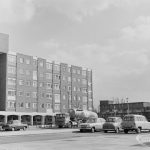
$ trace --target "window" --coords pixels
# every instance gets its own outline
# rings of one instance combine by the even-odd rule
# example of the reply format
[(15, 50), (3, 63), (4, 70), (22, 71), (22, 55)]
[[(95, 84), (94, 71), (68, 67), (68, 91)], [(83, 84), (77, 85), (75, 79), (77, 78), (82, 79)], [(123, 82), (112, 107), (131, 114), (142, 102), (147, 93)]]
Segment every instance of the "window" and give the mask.
[(26, 103), (26, 108), (30, 108), (30, 103)]
[(44, 82), (40, 82), (39, 85), (39, 87), (44, 87)]
[(71, 91), (71, 86), (68, 86), (68, 91)]
[(52, 77), (52, 73), (46, 73), (46, 79), (50, 79), (51, 81)]
[(75, 91), (78, 89), (74, 86), (73, 89)]
[(8, 73), (11, 74), (16, 74), (16, 67), (10, 66), (8, 66)]
[(77, 74), (80, 74), (82, 72), (79, 70), (77, 70)]
[(23, 96), (23, 91), (18, 91), (18, 95), (21, 96)]
[(26, 75), (30, 75), (31, 74), (30, 70), (26, 70)]
[(76, 74), (76, 70), (74, 69), (72, 69), (72, 71), (75, 75)]
[(31, 81), (26, 81), (26, 86), (31, 86)]
[(44, 104), (41, 104), (41, 108), (44, 108)]
[(44, 67), (44, 64), (42, 60), (40, 60), (39, 65), (40, 67)]
[(66, 109), (66, 105), (63, 105), (63, 109)]
[(81, 79), (78, 78), (77, 81), (80, 82), (81, 82)]
[(46, 68), (52, 70), (52, 64), (47, 62), (46, 64)]
[(64, 65), (62, 68), (63, 73), (64, 72), (66, 72), (66, 67)]
[(82, 75), (85, 76), (86, 76), (86, 70), (82, 70)]
[(37, 87), (37, 81), (33, 81), (33, 87)]
[(33, 98), (37, 98), (37, 92), (33, 92), (33, 94), (32, 92)]
[(46, 93), (46, 98), (48, 99), (52, 99), (52, 93)]
[(68, 70), (69, 74), (71, 72), (71, 68), (69, 66)]
[(26, 92), (26, 97), (30, 97), (30, 95), (31, 97), (30, 92)]
[(37, 80), (37, 71), (33, 71), (33, 80)]
[(60, 71), (60, 66), (55, 64), (54, 67), (54, 71)]
[(65, 100), (66, 99), (66, 95), (63, 95), (63, 99)]
[(23, 101), (20, 106), (21, 107), (23, 107), (24, 106)]
[(42, 93), (41, 96), (43, 98), (45, 98), (45, 93)]
[(87, 80), (86, 79), (82, 79), (82, 84), (87, 84)]
[(33, 59), (33, 65), (36, 66), (37, 64), (37, 60), (35, 59)]
[(64, 76), (62, 76), (62, 80), (65, 81), (66, 81), (66, 77)]
[(60, 80), (60, 75), (56, 74), (54, 74), (54, 79), (56, 80)]
[(23, 69), (19, 69), (19, 74), (24, 74), (24, 70)]
[(40, 78), (43, 78), (44, 76), (43, 72), (42, 74), (41, 72), (39, 75)]
[(71, 82), (71, 77), (68, 77), (68, 82)]
[(48, 83), (50, 82), (46, 83), (46, 88), (48, 89), (52, 89), (52, 83)]
[(8, 78), (8, 85), (15, 86), (16, 84), (16, 79), (14, 78)]
[(82, 92), (85, 93), (87, 93), (87, 88), (82, 88)]
[(85, 96), (83, 96), (83, 102), (87, 103), (87, 97)]
[(8, 55), (8, 62), (12, 63), (16, 63), (16, 56), (14, 55)]
[(26, 59), (26, 64), (30, 65), (28, 64), (30, 64), (30, 59)]
[(59, 103), (60, 101), (60, 94), (54, 94), (54, 98), (56, 103)]
[(33, 109), (36, 109), (37, 107), (37, 103), (33, 103)]
[(22, 63), (24, 63), (24, 58), (19, 58), (19, 62)]
[(16, 90), (13, 90), (9, 89), (8, 92), (8, 99), (11, 100), (16, 100)]
[(87, 110), (87, 105), (83, 105), (83, 110)]
[(55, 104), (55, 110), (60, 110), (60, 104)]
[(15, 102), (8, 101), (7, 103), (7, 107), (10, 108), (15, 108)]
[(76, 82), (76, 78), (73, 78), (73, 82)]
[(60, 88), (59, 84), (54, 84), (54, 89), (56, 90), (60, 90)]
[(49, 103), (47, 103), (46, 106), (47, 109), (51, 109), (51, 104)]
[(19, 85), (24, 85), (24, 81), (23, 80), (19, 80)]

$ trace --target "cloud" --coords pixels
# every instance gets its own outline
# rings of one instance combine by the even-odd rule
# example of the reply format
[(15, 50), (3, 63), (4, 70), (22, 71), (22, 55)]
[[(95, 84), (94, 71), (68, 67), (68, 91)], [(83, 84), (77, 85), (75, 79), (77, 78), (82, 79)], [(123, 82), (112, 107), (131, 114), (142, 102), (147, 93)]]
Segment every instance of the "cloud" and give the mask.
[(35, 8), (33, 2), (33, 0), (22, 0), (24, 1), (16, 0), (0, 0), (0, 23), (13, 23), (25, 21), (29, 21), (33, 16), (35, 12)]
[(142, 42), (145, 41), (143, 42), (148, 41), (149, 43), (150, 37), (150, 16), (142, 16), (138, 17), (132, 26), (128, 26), (122, 29), (122, 32), (123, 38), (133, 41), (138, 41)]

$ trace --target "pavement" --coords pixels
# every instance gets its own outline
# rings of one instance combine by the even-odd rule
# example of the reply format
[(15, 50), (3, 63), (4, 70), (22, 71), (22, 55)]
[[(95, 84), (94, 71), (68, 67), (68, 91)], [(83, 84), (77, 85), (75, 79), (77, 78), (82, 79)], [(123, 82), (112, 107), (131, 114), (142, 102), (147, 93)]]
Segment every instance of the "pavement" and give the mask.
[(27, 130), (13, 131), (0, 131), (0, 137), (3, 136), (9, 136), (24, 135), (29, 135), (38, 134), (42, 134), (57, 133), (70, 132), (79, 131), (79, 129), (77, 128), (54, 128), (56, 127), (50, 128), (38, 127), (34, 126), (30, 126)]

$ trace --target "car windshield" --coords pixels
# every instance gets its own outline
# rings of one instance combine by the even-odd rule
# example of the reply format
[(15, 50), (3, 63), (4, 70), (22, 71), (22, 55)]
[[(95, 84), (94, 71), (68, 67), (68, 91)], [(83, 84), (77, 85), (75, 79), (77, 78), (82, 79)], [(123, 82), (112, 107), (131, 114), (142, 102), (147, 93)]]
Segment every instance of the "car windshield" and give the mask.
[(109, 118), (108, 117), (107, 122), (116, 122), (116, 119), (114, 118)]
[(123, 120), (126, 121), (134, 121), (134, 116), (125, 116)]
[(95, 123), (96, 121), (96, 119), (94, 118), (90, 118), (85, 122), (90, 123)]

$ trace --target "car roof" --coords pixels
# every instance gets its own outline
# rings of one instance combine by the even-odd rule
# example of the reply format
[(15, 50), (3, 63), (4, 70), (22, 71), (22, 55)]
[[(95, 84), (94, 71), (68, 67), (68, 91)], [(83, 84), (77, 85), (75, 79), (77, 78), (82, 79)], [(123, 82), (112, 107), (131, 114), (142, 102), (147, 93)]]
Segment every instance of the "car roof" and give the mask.
[(128, 116), (134, 116), (141, 117), (145, 117), (143, 115), (133, 114), (127, 114), (129, 115), (126, 115), (123, 117)]

